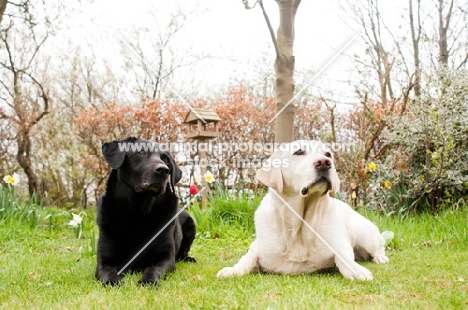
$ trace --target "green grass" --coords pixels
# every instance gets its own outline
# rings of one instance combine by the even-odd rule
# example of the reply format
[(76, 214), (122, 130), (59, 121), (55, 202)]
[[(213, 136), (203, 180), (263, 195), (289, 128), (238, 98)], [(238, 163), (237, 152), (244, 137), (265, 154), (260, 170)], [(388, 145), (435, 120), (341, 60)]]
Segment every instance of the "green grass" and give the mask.
[[(0, 304), (2, 309), (403, 309), (443, 309), (468, 308), (468, 210), (447, 211), (436, 216), (424, 215), (402, 219), (397, 217), (382, 217), (370, 211), (363, 212), (383, 230), (391, 230), (396, 234), (388, 254), (391, 261), (388, 265), (363, 264), (373, 272), (376, 280), (369, 282), (348, 281), (334, 270), (308, 275), (293, 276), (257, 274), (236, 278), (218, 279), (214, 276), (220, 268), (233, 265), (247, 250), (253, 238), (250, 226), (252, 207), (258, 201), (243, 197), (242, 202), (226, 203), (230, 198), (220, 198), (224, 203), (217, 203), (213, 196), (211, 209), (204, 210), (194, 207), (191, 211), (199, 221), (199, 232), (192, 248), (191, 255), (197, 258), (197, 263), (178, 263), (176, 272), (168, 275), (158, 288), (137, 286), (139, 274), (126, 274), (123, 285), (116, 287), (104, 287), (94, 279), (95, 255), (92, 245), (96, 230), (93, 210), (86, 210), (87, 216), (83, 221), (83, 233), (79, 240), (74, 229), (67, 225), (72, 213), (54, 209), (38, 207), (40, 221), (33, 225), (14, 217), (2, 216), (0, 222)], [(236, 214), (239, 204), (244, 204), (245, 208)], [(222, 229), (215, 228), (221, 223)]]
[(263, 197), (263, 192), (255, 196), (246, 193), (242, 193), (235, 195), (217, 186), (217, 196), (210, 195), (207, 208), (203, 210), (197, 201), (190, 207), (190, 211), (197, 224), (197, 230), (200, 235), (211, 238), (226, 238), (230, 237), (243, 239), (251, 237), (255, 231), (253, 216), (255, 210)]

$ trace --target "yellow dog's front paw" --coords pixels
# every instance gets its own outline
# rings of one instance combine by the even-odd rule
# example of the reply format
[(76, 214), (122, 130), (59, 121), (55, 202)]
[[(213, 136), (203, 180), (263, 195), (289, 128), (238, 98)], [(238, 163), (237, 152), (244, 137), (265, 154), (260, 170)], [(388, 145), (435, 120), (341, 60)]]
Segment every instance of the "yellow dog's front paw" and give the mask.
[(235, 268), (231, 267), (225, 267), (218, 272), (216, 276), (218, 278), (225, 278), (235, 276), (239, 274), (235, 271)]

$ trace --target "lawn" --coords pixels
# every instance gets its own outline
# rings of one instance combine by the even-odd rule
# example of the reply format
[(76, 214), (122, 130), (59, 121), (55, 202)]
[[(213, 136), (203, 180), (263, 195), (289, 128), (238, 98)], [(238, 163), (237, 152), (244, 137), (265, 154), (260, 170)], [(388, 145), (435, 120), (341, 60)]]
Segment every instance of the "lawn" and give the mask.
[(383, 216), (369, 211), (363, 212), (383, 230), (392, 230), (396, 235), (387, 252), (391, 262), (387, 265), (377, 265), (365, 262), (361, 263), (373, 272), (376, 280), (367, 282), (350, 281), (345, 279), (334, 269), (315, 274), (295, 276), (256, 274), (238, 278), (218, 279), (214, 276), (220, 268), (232, 265), (246, 252), (253, 237), (250, 216), (259, 200), (242, 198), (243, 202), (227, 200), (217, 200), (211, 203), (210, 209), (201, 211), (195, 206), (190, 210), (199, 223), (199, 232), (190, 253), (197, 259), (198, 263), (178, 263), (176, 272), (168, 275), (158, 288), (137, 286), (139, 274), (126, 274), (123, 285), (115, 287), (104, 287), (94, 279), (95, 259), (94, 241), (97, 231), (94, 221), (94, 209), (88, 209), (82, 223), (82, 234), (67, 224), (73, 211), (69, 212), (38, 207), (30, 207), (27, 212), (0, 217), (0, 303), (2, 309), (225, 309), (423, 309), (468, 308), (468, 209), (446, 211), (436, 216), (424, 215), (404, 218)]

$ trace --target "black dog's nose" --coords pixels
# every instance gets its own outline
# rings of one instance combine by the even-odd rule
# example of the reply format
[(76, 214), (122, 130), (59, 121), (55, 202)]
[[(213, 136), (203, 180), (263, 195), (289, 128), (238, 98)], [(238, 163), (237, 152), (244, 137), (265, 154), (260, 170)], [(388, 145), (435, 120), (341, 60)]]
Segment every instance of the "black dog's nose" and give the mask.
[(318, 169), (327, 169), (331, 168), (332, 164), (331, 160), (327, 158), (320, 158), (314, 162), (314, 166)]
[(155, 171), (157, 174), (161, 174), (168, 175), (170, 171), (168, 167), (166, 165), (160, 164), (155, 167)]

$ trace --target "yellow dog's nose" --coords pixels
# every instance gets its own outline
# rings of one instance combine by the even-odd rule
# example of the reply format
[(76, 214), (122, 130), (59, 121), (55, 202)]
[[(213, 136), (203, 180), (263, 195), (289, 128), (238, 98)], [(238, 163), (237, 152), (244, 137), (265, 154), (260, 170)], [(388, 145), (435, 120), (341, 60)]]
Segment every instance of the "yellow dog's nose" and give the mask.
[(318, 159), (314, 162), (314, 166), (319, 169), (327, 169), (331, 168), (332, 164), (332, 163), (330, 159), (326, 157), (323, 157)]

